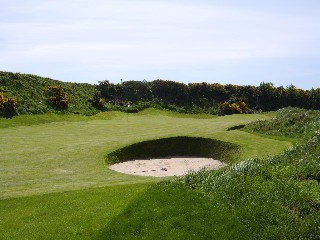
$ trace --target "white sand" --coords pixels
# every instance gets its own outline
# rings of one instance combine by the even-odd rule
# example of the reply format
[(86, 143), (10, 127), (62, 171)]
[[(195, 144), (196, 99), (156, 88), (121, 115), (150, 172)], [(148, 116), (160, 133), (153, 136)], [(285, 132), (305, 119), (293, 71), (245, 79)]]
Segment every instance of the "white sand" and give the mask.
[(144, 176), (162, 177), (171, 176), (179, 176), (187, 174), (190, 171), (198, 171), (202, 169), (217, 169), (226, 166), (226, 164), (219, 161), (209, 158), (187, 157), (173, 157), (171, 158), (154, 159), (140, 160), (136, 160), (124, 162), (112, 165), (109, 168), (115, 171), (128, 174)]

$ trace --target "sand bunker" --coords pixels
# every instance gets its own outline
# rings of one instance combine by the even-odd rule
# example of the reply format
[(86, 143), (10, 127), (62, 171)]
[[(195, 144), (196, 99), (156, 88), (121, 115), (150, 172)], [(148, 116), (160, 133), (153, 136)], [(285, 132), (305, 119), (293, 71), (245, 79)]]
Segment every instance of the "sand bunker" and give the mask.
[(153, 159), (141, 160), (137, 160), (129, 161), (111, 165), (109, 168), (115, 171), (128, 174), (144, 176), (162, 177), (171, 176), (179, 176), (187, 174), (190, 171), (198, 171), (202, 169), (217, 169), (226, 166), (226, 164), (219, 161), (208, 158), (186, 157), (173, 157), (171, 158)]

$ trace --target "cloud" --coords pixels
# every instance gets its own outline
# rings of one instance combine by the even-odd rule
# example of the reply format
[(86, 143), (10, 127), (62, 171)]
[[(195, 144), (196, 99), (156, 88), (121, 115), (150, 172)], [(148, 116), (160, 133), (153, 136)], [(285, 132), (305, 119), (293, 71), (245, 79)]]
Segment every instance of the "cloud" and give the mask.
[[(217, 4), (219, 1), (156, 1), (100, 0), (90, 1), (80, 0), (76, 1), (66, 0), (46, 1), (30, 0), (17, 2), (6, 1), (0, 15), (1, 48), (0, 52), (3, 57), (0, 61), (1, 66), (10, 69), (26, 69), (32, 63), (39, 66), (45, 64), (48, 72), (60, 71), (65, 65), (84, 66), (86, 70), (99, 72), (99, 68), (108, 70), (115, 73), (145, 71), (146, 76), (155, 69), (164, 69), (171, 73), (171, 69), (187, 69), (196, 65), (208, 66), (218, 64), (233, 65), (242, 61), (263, 61), (276, 59), (318, 57), (320, 53), (319, 41), (320, 37), (320, 18), (316, 15), (292, 14), (290, 11), (276, 11), (268, 5), (260, 6), (249, 1), (245, 1), (247, 7), (242, 6), (237, 2), (228, 0), (226, 4)], [(60, 67), (57, 62), (62, 62)]]

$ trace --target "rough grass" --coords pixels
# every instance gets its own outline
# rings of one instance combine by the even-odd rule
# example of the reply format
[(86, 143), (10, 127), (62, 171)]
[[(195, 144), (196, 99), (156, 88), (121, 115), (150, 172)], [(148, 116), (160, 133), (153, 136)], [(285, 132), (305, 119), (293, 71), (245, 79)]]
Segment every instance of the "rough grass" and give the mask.
[(315, 132), (319, 130), (320, 118), (320, 111), (316, 110), (308, 110), (290, 107), (279, 110), (275, 116), (270, 120), (261, 120), (252, 122), (245, 127), (246, 131), (261, 133), (274, 136), (296, 138), (305, 140), (313, 136)]

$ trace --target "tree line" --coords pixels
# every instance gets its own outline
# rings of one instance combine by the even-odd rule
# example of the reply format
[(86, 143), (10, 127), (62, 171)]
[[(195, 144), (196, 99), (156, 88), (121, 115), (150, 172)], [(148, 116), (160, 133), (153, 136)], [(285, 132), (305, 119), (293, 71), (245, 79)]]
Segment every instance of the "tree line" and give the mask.
[(96, 92), (94, 98), (95, 107), (102, 108), (108, 105), (123, 105), (138, 104), (142, 102), (148, 102), (161, 104), (169, 106), (173, 105), (185, 109), (197, 109), (208, 110), (210, 109), (222, 114), (241, 113), (249, 113), (253, 111), (270, 111), (279, 109), (287, 106), (309, 109), (320, 109), (320, 89), (302, 90), (292, 85), (285, 87), (276, 87), (271, 83), (262, 83), (258, 86), (253, 86), (249, 85), (245, 86), (234, 85), (230, 84), (224, 85), (216, 83), (192, 83), (186, 84), (173, 81), (163, 80), (157, 80), (149, 82), (145, 81), (127, 81), (122, 83), (116, 84), (111, 83), (107, 80), (99, 82), (96, 88)]
[(158, 79), (150, 82), (144, 81), (126, 81), (122, 83), (114, 84), (106, 80), (100, 82), (96, 85), (75, 83), (67, 83), (33, 75), (7, 72), (0, 71), (0, 116), (9, 117), (18, 114), (38, 114), (55, 111), (60, 111), (91, 115), (100, 111), (117, 110), (131, 112), (136, 112), (148, 107), (163, 108), (181, 112), (192, 113), (230, 114), (237, 113), (249, 113), (257, 111), (271, 111), (290, 106), (307, 109), (320, 109), (320, 89), (302, 90), (292, 85), (285, 87), (276, 87), (271, 83), (262, 83), (258, 86), (242, 86), (229, 84), (207, 83), (192, 83), (186, 84), (178, 82)]

